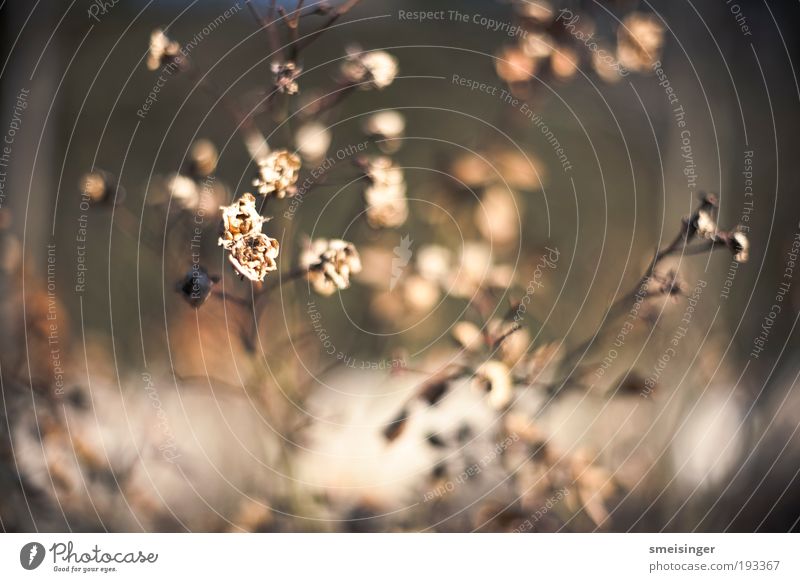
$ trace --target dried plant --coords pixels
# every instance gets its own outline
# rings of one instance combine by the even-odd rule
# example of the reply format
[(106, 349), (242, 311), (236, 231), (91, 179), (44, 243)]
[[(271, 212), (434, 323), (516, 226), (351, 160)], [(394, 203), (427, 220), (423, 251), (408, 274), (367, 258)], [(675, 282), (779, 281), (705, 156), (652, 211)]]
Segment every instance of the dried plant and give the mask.
[[(223, 104), (253, 161), (252, 192), (231, 195), (216, 176), (220, 153), (207, 138), (192, 142), (185, 165), (164, 177), (152, 209), (160, 220), (167, 204), (177, 216), (167, 219), (171, 228), (183, 217), (202, 214), (220, 226), (217, 241), (235, 274), (245, 282), (229, 281), (208, 266), (220, 263), (207, 254), (186, 270), (187, 255), (169, 248), (166, 262), (181, 297), (194, 309), (212, 309), (218, 300), (234, 314), (224, 321), (240, 335), (243, 353), (252, 358), (258, 346), (268, 363), (246, 381), (266, 417), (277, 422), (290, 442), (302, 442), (304, 432), (295, 423), (290, 407), (278, 408), (277, 390), (264, 387), (299, 375), (287, 363), (288, 345), (305, 353), (320, 351), (308, 335), (280, 337), (271, 325), (277, 318), (277, 297), (290, 304), (294, 298), (286, 286), (302, 280), (318, 295), (326, 298), (360, 285), (368, 298), (364, 305), (380, 322), (404, 325), (430, 312), (441, 301), (460, 308), (460, 318), (445, 336), (447, 363), (432, 372), (403, 365), (391, 373), (423, 377), (380, 429), (388, 450), (400, 446), (416, 416), (444, 406), (454, 392), (473, 390), (494, 422), (485, 428), (495, 442), (505, 443), (497, 461), (510, 476), (518, 508), (483, 506), (469, 527), (508, 530), (523, 528), (524, 516), (556, 494), (564, 501), (559, 524), (578, 516), (599, 529), (608, 525), (607, 504), (623, 487), (589, 450), (559, 451), (539, 421), (544, 411), (571, 390), (589, 390), (579, 365), (592, 345), (603, 341), (603, 331), (637, 300), (684, 299), (687, 288), (677, 268), (664, 268), (665, 260), (724, 249), (738, 262), (747, 262), (751, 246), (743, 229), (719, 230), (716, 196), (704, 193), (694, 213), (683, 219), (672, 241), (656, 251), (641, 278), (609, 307), (601, 325), (589, 338), (569, 347), (562, 341), (542, 341), (532, 319), (525, 314), (531, 286), (503, 252), (520, 245), (524, 232), (518, 221), (525, 197), (518, 193), (540, 189), (546, 171), (534, 157), (491, 145), (447, 162), (447, 169), (460, 186), (475, 192), (481, 204), (458, 216), (467, 235), (458, 250), (435, 239), (420, 245), (412, 262), (408, 235), (394, 248), (393, 231), (414, 220), (427, 220), (436, 229), (435, 215), (415, 217), (409, 208), (408, 183), (399, 157), (407, 123), (402, 111), (380, 109), (361, 122), (373, 150), (353, 157), (346, 176), (358, 184), (364, 201), (352, 221), (363, 221), (359, 245), (334, 237), (300, 238), (282, 217), (287, 208), (303, 209), (304, 199), (323, 189), (328, 174), (312, 175), (313, 164), (324, 159), (334, 137), (326, 116), (351, 95), (390, 88), (399, 73), (399, 59), (388, 52), (348, 45), (330, 89), (318, 98), (304, 81), (303, 50), (359, 2), (351, 0), (334, 7), (321, 3), (306, 8), (301, 0), (290, 13), (272, 2), (265, 15), (249, 0), (246, 5), (271, 48), (270, 78), (263, 103), (249, 111), (235, 98), (216, 89), (200, 69), (162, 29), (152, 32), (146, 66), (153, 72), (167, 67), (193, 78)], [(594, 31), (592, 18), (576, 11), (558, 12), (546, 2), (514, 1), (515, 15), (528, 34), (497, 52), (496, 73), (515, 95), (532, 95), (535, 77), (568, 82), (588, 63), (602, 80), (614, 82), (627, 72), (647, 73), (664, 46), (664, 27), (651, 15), (633, 11), (621, 21), (615, 38), (605, 40), (621, 69), (600, 58), (580, 39)], [(78, 450), (78, 467), (122, 480), (122, 489), (145, 507), (149, 499), (135, 488), (135, 467), (112, 467), (79, 437), (69, 436), (55, 412), (43, 441), (62, 453), (66, 442)], [(122, 204), (124, 191), (113, 175), (95, 168), (84, 177), (80, 191), (96, 206)], [(279, 518), (266, 507), (272, 500), (249, 501), (236, 508), (229, 529), (253, 530), (274, 527)], [(428, 434), (425, 443), (436, 451), (464, 451), (473, 437), (466, 422), (454, 435)], [(79, 486), (72, 462), (47, 459), (61, 496), (68, 500)], [(288, 145), (260, 127), (265, 116), (273, 123), (296, 122)], [(304, 406), (313, 388), (294, 380), (295, 388), (285, 398), (294, 405)], [(560, 252), (541, 243), (538, 256), (544, 269), (553, 268)], [(445, 483), (452, 469), (438, 463), (430, 476), (433, 489)], [(309, 19), (322, 16), (324, 24), (310, 32), (304, 30)], [(525, 398), (531, 392), (542, 396), (533, 407)], [(130, 218), (120, 209), (122, 229)], [(274, 338), (261, 338), (266, 328)], [(410, 257), (397, 257), (400, 248)]]

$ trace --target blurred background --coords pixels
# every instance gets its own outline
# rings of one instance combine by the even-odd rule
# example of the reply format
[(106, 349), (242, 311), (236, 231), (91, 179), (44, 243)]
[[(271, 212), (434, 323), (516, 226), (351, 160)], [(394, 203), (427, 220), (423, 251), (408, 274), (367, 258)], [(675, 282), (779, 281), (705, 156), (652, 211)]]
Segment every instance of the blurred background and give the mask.
[[(0, 525), (7, 531), (797, 531), (800, 468), (797, 322), (800, 288), (794, 271), (800, 222), (794, 143), (800, 114), (797, 75), (799, 7), (794, 3), (730, 2), (361, 1), (302, 49), (298, 94), (273, 97), (273, 41), (244, 0), (73, 2), (3, 3), (2, 226)], [(219, 208), (252, 188), (256, 155), (241, 138), (252, 122), (271, 146), (302, 154), (298, 196), (267, 202), (264, 231), (281, 242), (279, 269), (261, 285), (239, 280), (218, 244)], [(703, 191), (717, 193), (719, 227), (746, 226), (750, 260), (737, 264), (726, 249), (667, 259), (662, 267), (679, 272), (685, 293), (647, 298), (632, 319), (633, 296), (656, 251), (672, 242)], [(514, 381), (513, 405), (493, 406), (474, 377), (496, 390), (489, 372), (447, 378), (441, 399), (418, 393), (435, 371), (478, 358), (469, 342), (503, 334), (503, 313), (529, 298), (519, 330), (502, 342), (504, 367), (529, 374)], [(306, 238), (343, 238), (357, 246), (362, 267), (349, 288), (326, 298), (288, 274), (299, 265)], [(365, 215), (363, 164), (386, 154), (403, 170), (408, 217), (379, 229)], [(395, 82), (382, 89), (342, 91), (347, 51), (385, 51), (397, 59)], [(204, 161), (196, 141), (213, 142), (208, 200), (187, 206), (171, 179)], [(151, 31), (161, 27), (186, 50), (192, 70), (171, 73), (147, 68)], [(198, 309), (176, 287), (195, 263), (221, 279)], [(300, 18), (300, 38), (322, 27), (341, 5)], [(85, 175), (93, 170), (105, 178), (99, 196), (89, 196)], [(281, 22), (279, 44), (290, 54), (290, 30)], [(609, 306), (622, 299), (622, 317), (608, 321)], [(255, 14), (268, 15), (269, 1), (256, 0)], [(625, 63), (629, 74), (621, 76), (607, 62)]]

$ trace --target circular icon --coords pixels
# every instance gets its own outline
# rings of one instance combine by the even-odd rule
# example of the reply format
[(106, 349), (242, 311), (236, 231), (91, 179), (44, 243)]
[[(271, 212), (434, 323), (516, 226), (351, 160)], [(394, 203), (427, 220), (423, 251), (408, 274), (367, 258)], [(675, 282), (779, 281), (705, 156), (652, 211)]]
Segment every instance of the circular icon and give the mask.
[(30, 542), (23, 546), (20, 552), (20, 562), (23, 568), (27, 570), (32, 570), (41, 565), (45, 557), (45, 549), (43, 545), (37, 542)]

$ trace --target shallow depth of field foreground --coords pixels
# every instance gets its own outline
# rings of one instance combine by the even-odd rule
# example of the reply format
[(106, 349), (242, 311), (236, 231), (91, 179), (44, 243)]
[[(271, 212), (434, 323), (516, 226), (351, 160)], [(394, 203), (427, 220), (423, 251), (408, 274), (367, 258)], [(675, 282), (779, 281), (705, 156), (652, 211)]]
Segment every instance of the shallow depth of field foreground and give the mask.
[(799, 18), (798, 3), (595, 0), (125, 0), (0, 4), (4, 16), (0, 162), (0, 528), (7, 532), (387, 532), (796, 531), (800, 529), (800, 355), (797, 326), (800, 309)]

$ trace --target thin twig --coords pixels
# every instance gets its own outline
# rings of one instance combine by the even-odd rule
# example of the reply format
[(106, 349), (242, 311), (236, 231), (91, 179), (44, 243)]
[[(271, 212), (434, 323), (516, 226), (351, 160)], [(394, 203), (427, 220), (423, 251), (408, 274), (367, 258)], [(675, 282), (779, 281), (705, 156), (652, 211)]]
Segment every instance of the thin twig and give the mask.
[(324, 32), (329, 28), (342, 16), (355, 6), (361, 0), (348, 0), (342, 4), (320, 28), (306, 37), (301, 41), (293, 45), (293, 54), (296, 55), (306, 48)]

